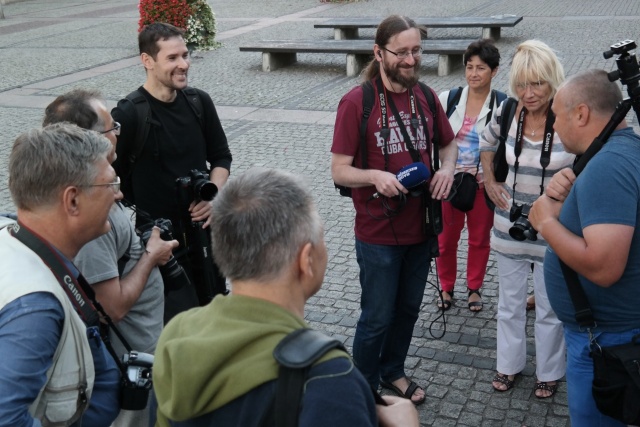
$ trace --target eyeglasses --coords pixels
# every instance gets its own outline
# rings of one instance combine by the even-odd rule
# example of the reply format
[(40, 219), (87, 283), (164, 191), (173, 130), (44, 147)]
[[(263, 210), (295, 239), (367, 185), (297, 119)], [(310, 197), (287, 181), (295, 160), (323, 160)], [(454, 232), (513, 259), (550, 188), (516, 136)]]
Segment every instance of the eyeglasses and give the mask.
[(114, 126), (110, 129), (104, 131), (98, 132), (101, 134), (106, 134), (110, 132), (114, 132), (114, 133), (117, 137), (120, 133), (121, 128), (121, 124), (119, 122), (115, 122), (114, 120)]
[(409, 56), (413, 56), (413, 58), (418, 58), (422, 55), (422, 51), (419, 47), (411, 51), (395, 52), (383, 47), (380, 48), (387, 52), (388, 52), (396, 56), (398, 59), (403, 60), (407, 59)]
[(516, 85), (516, 89), (522, 91), (526, 91), (527, 87), (530, 87), (532, 91), (538, 93), (544, 90), (548, 82), (544, 81), (536, 81), (532, 82), (525, 82), (517, 83)]
[(96, 184), (89, 184), (81, 186), (83, 187), (92, 187), (109, 186), (115, 194), (119, 193), (121, 184), (120, 176), (116, 176), (115, 181), (110, 183)]

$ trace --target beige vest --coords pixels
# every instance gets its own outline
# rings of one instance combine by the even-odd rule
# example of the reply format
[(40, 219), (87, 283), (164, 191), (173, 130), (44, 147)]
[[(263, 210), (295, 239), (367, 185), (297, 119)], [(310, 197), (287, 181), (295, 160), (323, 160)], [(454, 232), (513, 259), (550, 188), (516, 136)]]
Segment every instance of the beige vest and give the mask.
[[(8, 228), (3, 228), (0, 232), (0, 269), (2, 273), (0, 280), (0, 309), (16, 299), (27, 294), (37, 292), (49, 292), (56, 296), (60, 302), (64, 311), (65, 319), (59, 343), (53, 358), (53, 364), (47, 372), (47, 381), (37, 398), (29, 408), (29, 413), (41, 421), (43, 426), (69, 426), (78, 419), (87, 408), (94, 384), (94, 369), (93, 360), (86, 333), (86, 326), (78, 315), (53, 274), (37, 255), (8, 233)], [(6, 224), (0, 223), (0, 228)]]

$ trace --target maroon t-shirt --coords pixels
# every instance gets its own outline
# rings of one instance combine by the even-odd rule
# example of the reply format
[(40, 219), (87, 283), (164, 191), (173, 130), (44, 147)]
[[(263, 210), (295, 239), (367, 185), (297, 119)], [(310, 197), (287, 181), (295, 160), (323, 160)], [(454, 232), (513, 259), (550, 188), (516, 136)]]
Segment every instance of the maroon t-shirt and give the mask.
[[(428, 236), (422, 232), (425, 214), (420, 197), (407, 197), (407, 204), (391, 219), (376, 219), (372, 217), (383, 218), (382, 199), (376, 199), (366, 202), (376, 191), (374, 186), (352, 188), (352, 197), (356, 212), (355, 225), (355, 234), (357, 239), (367, 243), (387, 245), (405, 245), (421, 243), (427, 240)], [(357, 86), (342, 98), (338, 107), (331, 152), (354, 157), (355, 166), (361, 168), (360, 139), (360, 125), (363, 112), (362, 103), (363, 93), (362, 86)], [(414, 117), (419, 121), (418, 129), (413, 129), (410, 124), (411, 116), (409, 92), (395, 93), (386, 90), (386, 96), (391, 98), (397, 109), (415, 148), (420, 152), (422, 161), (429, 167), (431, 161), (427, 146), (427, 140), (420, 115), (416, 113)], [(367, 160), (369, 169), (385, 170), (384, 141), (381, 135), (381, 113), (379, 100), (376, 89), (375, 102), (367, 126)], [(388, 125), (390, 132), (388, 140), (388, 172), (395, 174), (403, 167), (414, 162), (406, 145), (401, 131), (390, 108), (388, 108)], [(437, 110), (436, 117), (438, 121), (437, 127), (440, 134), (440, 146), (446, 146), (453, 140), (454, 134), (438, 98), (434, 92)], [(412, 90), (424, 113), (429, 134), (429, 141), (432, 142), (433, 128), (432, 115), (422, 90), (417, 86)], [(395, 199), (390, 199), (390, 206), (397, 206)]]

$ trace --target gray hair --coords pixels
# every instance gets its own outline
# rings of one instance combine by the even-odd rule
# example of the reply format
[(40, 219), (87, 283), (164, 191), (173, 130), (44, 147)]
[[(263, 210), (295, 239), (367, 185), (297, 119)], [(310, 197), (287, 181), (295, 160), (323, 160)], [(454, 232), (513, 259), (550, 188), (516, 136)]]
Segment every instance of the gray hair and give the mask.
[(323, 239), (321, 221), (309, 191), (301, 182), (301, 178), (280, 170), (256, 168), (246, 172), (227, 183), (213, 201), (211, 229), (212, 235), (212, 251), (214, 258), (222, 273), (231, 280), (254, 280), (263, 281), (275, 278), (295, 259), (301, 247), (307, 243), (316, 244)]
[(618, 104), (623, 98), (620, 88), (615, 82), (611, 82), (606, 71), (598, 69), (592, 69), (580, 72), (568, 78), (566, 82), (562, 85), (565, 103), (564, 107), (568, 109), (572, 109), (580, 104), (586, 104), (590, 110), (599, 115), (606, 116), (612, 115)]
[(95, 164), (102, 158), (106, 159), (112, 149), (112, 145), (108, 139), (94, 131), (85, 130), (68, 123), (61, 123), (26, 132), (19, 136), (14, 143), (9, 161), (9, 187), (13, 201), (19, 209), (31, 211), (41, 207), (51, 206), (55, 203), (60, 191), (69, 186), (81, 186), (93, 183), (99, 171)]
[(93, 105), (91, 105), (92, 99), (104, 103), (101, 93), (95, 90), (75, 89), (59, 96), (51, 103), (46, 107), (43, 122), (43, 127), (56, 123), (65, 122), (73, 123), (82, 128), (99, 131), (103, 129), (105, 125), (101, 117), (97, 114)]
[(553, 98), (560, 85), (564, 80), (564, 69), (556, 54), (548, 45), (541, 41), (537, 40), (528, 40), (517, 46), (512, 62), (510, 72), (510, 93), (517, 98), (517, 92), (516, 88), (519, 83), (524, 83), (532, 81), (547, 81), (552, 90), (549, 99)]

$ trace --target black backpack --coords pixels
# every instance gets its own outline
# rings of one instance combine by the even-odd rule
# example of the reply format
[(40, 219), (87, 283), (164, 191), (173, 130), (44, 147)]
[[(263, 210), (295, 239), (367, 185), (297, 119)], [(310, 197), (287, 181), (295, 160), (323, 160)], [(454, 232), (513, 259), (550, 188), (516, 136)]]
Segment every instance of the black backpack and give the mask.
[[(363, 91), (363, 113), (360, 124), (360, 152), (362, 169), (367, 169), (368, 164), (367, 159), (367, 154), (366, 133), (368, 121), (374, 104), (375, 91), (371, 81), (367, 81), (362, 85)], [(433, 118), (433, 136), (432, 140), (434, 148), (434, 155), (437, 159), (437, 147), (440, 135), (437, 128), (436, 111), (436, 105), (435, 98), (430, 88), (422, 82), (418, 81), (419, 86), (425, 96)], [(340, 195), (346, 197), (351, 197), (351, 188), (339, 185), (334, 182), (335, 189), (338, 189)]]
[[(126, 103), (131, 103), (136, 110), (137, 124), (135, 139), (126, 159), (117, 159), (116, 162), (119, 174), (124, 182), (128, 182), (134, 166), (142, 151), (150, 130), (151, 124), (158, 125), (160, 124), (152, 118), (152, 110), (146, 97), (138, 88), (130, 93), (123, 99), (118, 102), (118, 107)], [(197, 89), (191, 87), (187, 87), (182, 90), (178, 90), (178, 96), (185, 96), (191, 109), (198, 119), (201, 129), (205, 134), (204, 109), (202, 101)]]
[(285, 336), (274, 349), (273, 354), (279, 365), (279, 373), (276, 385), (276, 391), (272, 402), (262, 419), (261, 426), (294, 427), (298, 426), (301, 404), (304, 393), (304, 387), (310, 369), (319, 359), (332, 349), (341, 350), (348, 354), (341, 342), (312, 329), (303, 328), (294, 331)]

